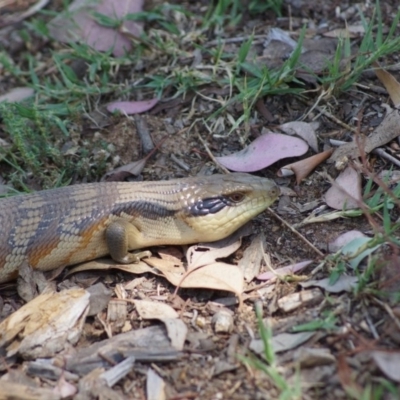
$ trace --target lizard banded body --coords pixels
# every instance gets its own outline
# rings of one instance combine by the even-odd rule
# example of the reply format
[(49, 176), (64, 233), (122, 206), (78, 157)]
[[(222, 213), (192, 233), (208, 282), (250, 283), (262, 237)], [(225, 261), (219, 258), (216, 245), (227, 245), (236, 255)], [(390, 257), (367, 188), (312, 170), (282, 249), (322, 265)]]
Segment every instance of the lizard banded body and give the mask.
[(216, 241), (227, 236), (268, 207), (279, 196), (279, 188), (270, 180), (246, 174), (236, 173), (228, 175), (216, 175), (205, 177), (186, 178), (167, 181), (128, 183), (124, 182), (106, 182), (76, 185), (7, 198), (0, 200), (0, 283), (15, 279), (18, 275), (18, 268), (26, 261), (35, 269), (46, 271), (95, 259), (110, 254), (115, 261), (123, 263), (135, 261), (137, 257), (129, 251), (156, 245), (177, 244), (181, 245), (204, 241)]

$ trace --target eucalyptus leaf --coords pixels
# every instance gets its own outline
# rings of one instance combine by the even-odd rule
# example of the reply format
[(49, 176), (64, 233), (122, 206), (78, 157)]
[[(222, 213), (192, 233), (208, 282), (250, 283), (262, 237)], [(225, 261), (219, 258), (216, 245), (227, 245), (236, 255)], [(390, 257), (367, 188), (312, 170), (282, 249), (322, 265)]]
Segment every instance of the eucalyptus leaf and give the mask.
[[(352, 268), (356, 269), (364, 258), (371, 254), (381, 246), (381, 244), (376, 245), (372, 247), (368, 247), (367, 243), (372, 243), (373, 239), (366, 237), (360, 237), (353, 240), (343, 247), (341, 251), (343, 255), (345, 255), (350, 259), (349, 262)], [(365, 248), (366, 249), (360, 252), (361, 248)]]

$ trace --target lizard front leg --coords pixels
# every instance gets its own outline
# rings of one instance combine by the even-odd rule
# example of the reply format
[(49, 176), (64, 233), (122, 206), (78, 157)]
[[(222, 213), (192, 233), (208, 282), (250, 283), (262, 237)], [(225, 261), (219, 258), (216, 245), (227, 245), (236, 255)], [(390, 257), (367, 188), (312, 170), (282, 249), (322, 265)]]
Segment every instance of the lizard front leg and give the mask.
[(125, 264), (134, 263), (139, 262), (142, 258), (151, 256), (151, 251), (146, 251), (131, 253), (129, 251), (129, 238), (140, 235), (140, 233), (134, 225), (128, 221), (125, 220), (113, 221), (106, 229), (105, 234), (106, 243), (110, 254), (114, 261)]

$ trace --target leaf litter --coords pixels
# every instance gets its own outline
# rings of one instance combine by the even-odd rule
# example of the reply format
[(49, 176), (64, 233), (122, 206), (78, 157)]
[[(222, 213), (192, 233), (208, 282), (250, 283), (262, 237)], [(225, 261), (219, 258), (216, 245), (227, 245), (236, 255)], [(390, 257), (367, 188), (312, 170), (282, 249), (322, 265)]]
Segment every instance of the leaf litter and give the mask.
[(177, 350), (182, 350), (186, 339), (187, 328), (184, 322), (178, 318), (178, 313), (173, 308), (166, 304), (158, 302), (143, 300), (134, 300), (135, 307), (139, 315), (142, 319), (158, 319), (165, 324), (172, 346)]
[(240, 246), (241, 242), (240, 237), (249, 233), (249, 227), (245, 226), (227, 238), (213, 243), (205, 244), (197, 244), (189, 247), (187, 253), (188, 265), (187, 270), (181, 260), (176, 257), (171, 256), (159, 258), (154, 257), (146, 258), (137, 263), (129, 264), (119, 264), (110, 259), (100, 259), (84, 263), (70, 269), (68, 273), (69, 275), (74, 273), (93, 270), (106, 270), (115, 269), (134, 274), (140, 274), (148, 272), (165, 277), (170, 283), (179, 288), (200, 288), (231, 291), (240, 297), (244, 286), (244, 278), (242, 270), (236, 265), (216, 261), (217, 259), (226, 258), (237, 250)]

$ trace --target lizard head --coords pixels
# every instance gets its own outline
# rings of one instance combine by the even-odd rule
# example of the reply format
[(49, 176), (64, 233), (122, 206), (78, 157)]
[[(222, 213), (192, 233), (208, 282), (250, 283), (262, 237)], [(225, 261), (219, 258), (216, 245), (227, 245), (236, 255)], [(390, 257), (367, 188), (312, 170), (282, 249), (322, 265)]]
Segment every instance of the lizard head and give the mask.
[(196, 185), (189, 185), (181, 192), (182, 216), (188, 226), (198, 233), (198, 241), (213, 241), (221, 239), (229, 235), (270, 206), (276, 200), (280, 193), (279, 187), (271, 180), (242, 173), (234, 173), (227, 175), (214, 175), (202, 178), (197, 178)]

